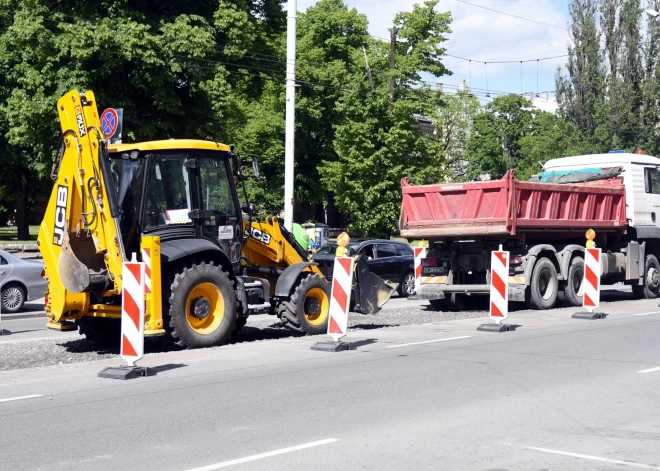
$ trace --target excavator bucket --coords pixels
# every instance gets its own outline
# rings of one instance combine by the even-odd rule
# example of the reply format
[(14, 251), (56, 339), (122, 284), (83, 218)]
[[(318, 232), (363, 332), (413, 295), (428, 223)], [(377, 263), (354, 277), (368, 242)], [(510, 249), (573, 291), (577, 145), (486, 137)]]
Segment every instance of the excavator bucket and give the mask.
[(388, 301), (398, 286), (398, 284), (386, 281), (370, 271), (367, 261), (365, 256), (359, 256), (356, 262), (354, 274), (354, 280), (355, 286), (354, 291), (356, 298), (356, 306), (362, 314), (377, 314), (382, 306)]
[(59, 276), (66, 290), (72, 293), (93, 292), (103, 293), (108, 281), (107, 275), (104, 269), (103, 256), (96, 253), (94, 241), (89, 231), (84, 230), (77, 232), (73, 230), (73, 238), (70, 237), (70, 231), (65, 227), (58, 265)]

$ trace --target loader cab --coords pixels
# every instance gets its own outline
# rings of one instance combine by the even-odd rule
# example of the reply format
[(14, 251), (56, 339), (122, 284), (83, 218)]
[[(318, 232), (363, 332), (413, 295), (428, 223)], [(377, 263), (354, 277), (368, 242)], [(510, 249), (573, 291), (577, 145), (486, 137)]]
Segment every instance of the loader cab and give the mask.
[(185, 249), (187, 239), (205, 239), (221, 250), (234, 265), (239, 263), (242, 221), (240, 207), (234, 182), (230, 151), (227, 146), (211, 142), (187, 140), (169, 140), (138, 144), (126, 144), (109, 147), (120, 210), (120, 228), (127, 253), (138, 252), (141, 235), (159, 235), (162, 243), (172, 242)]

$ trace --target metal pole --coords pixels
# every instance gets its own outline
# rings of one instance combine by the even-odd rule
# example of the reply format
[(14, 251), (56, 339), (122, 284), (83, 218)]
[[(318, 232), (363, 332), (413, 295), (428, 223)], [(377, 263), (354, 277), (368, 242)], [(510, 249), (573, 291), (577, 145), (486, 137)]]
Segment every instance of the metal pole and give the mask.
[(293, 220), (294, 186), (294, 156), (295, 134), (295, 115), (296, 45), (297, 0), (288, 0), (287, 23), (287, 57), (286, 80), (286, 111), (285, 134), (285, 177), (284, 200), (284, 227), (292, 232)]

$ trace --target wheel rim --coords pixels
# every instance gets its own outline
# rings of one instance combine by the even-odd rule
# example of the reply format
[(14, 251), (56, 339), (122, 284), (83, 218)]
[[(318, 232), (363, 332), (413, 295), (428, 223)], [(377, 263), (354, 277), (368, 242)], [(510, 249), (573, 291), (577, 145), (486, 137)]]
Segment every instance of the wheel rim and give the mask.
[(648, 289), (652, 290), (656, 290), (660, 284), (660, 274), (655, 266), (650, 266), (647, 272), (646, 282)]
[(545, 269), (540, 273), (539, 280), (539, 293), (543, 300), (547, 301), (551, 299), (555, 290), (555, 281), (551, 274), (549, 269)]
[(19, 308), (22, 301), (22, 292), (16, 287), (11, 287), (3, 291), (3, 305), (7, 310), (11, 310)]
[(325, 291), (320, 288), (313, 288), (308, 291), (303, 302), (304, 315), (308, 323), (312, 325), (320, 325), (327, 319), (329, 311), (329, 300)]
[(584, 272), (582, 268), (580, 268), (575, 270), (573, 278), (573, 290), (579, 298), (583, 295), (583, 280)]
[(414, 294), (415, 290), (415, 278), (413, 274), (407, 274), (404, 280), (404, 289), (406, 293), (410, 295)]
[(186, 303), (186, 318), (188, 323), (196, 333), (203, 335), (213, 333), (220, 325), (224, 317), (224, 312), (225, 308), (224, 299), (219, 289), (213, 283), (201, 283), (193, 288), (188, 297)]

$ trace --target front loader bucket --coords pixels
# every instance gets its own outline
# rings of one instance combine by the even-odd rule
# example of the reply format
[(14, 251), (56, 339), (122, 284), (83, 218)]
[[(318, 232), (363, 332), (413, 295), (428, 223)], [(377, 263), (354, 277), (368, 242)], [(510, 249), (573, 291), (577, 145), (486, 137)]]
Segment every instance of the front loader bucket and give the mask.
[(360, 312), (364, 314), (377, 314), (382, 306), (388, 301), (394, 292), (398, 285), (384, 280), (370, 271), (366, 258), (360, 255), (357, 260), (354, 274), (356, 286), (355, 293), (357, 297), (356, 302), (359, 306)]
[(108, 283), (103, 256), (97, 253), (93, 239), (89, 231), (84, 230), (77, 233), (73, 231), (73, 238), (70, 238), (70, 231), (65, 227), (58, 267), (59, 276), (66, 290), (72, 293), (93, 292), (103, 293)]

